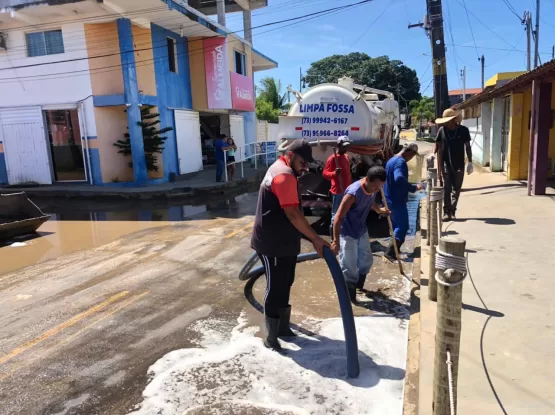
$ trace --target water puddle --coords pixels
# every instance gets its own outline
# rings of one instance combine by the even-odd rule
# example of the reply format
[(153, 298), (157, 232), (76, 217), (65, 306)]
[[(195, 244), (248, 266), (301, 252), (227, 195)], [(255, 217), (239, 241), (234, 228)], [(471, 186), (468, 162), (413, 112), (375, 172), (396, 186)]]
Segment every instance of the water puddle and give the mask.
[(208, 221), (218, 218), (233, 218), (254, 214), (256, 195), (251, 193), (225, 198), (216, 197), (208, 203), (181, 205), (172, 205), (167, 202), (117, 202), (77, 201), (54, 199), (46, 200), (32, 199), (43, 211), (51, 216), (50, 220), (41, 226), (36, 234), (13, 238), (0, 242), (0, 275), (11, 272), (74, 252), (98, 247), (112, 242), (124, 236), (148, 229), (153, 229), (177, 222), (193, 221)]

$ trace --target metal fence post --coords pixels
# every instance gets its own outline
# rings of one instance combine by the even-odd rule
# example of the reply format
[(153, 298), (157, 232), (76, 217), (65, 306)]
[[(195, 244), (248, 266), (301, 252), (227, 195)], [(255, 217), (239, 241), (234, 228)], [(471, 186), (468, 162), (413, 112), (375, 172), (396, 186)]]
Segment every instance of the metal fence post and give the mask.
[(224, 166), (225, 182), (228, 182), (227, 165), (227, 151), (224, 151)]
[(258, 145), (256, 142), (254, 145), (254, 167), (256, 171), (257, 169), (258, 161), (257, 163), (258, 155)]
[(433, 384), (433, 413), (439, 415), (448, 415), (456, 412), (457, 400), (457, 387), (461, 326), (462, 302), (462, 284), (466, 275), (466, 266), (465, 251), (466, 241), (461, 239), (445, 237), (439, 240), (438, 268), (436, 276), (438, 285), (437, 322), (435, 341), (434, 373)]
[(432, 301), (437, 301), (437, 285), (435, 279), (435, 261), (436, 247), (438, 243), (441, 230), (439, 228), (438, 207), (439, 201), (443, 196), (443, 187), (433, 187), (430, 192), (430, 226), (429, 239), (430, 243), (429, 262), (428, 287), (428, 298)]
[(268, 138), (266, 135), (265, 152), (265, 162), (267, 168), (268, 166)]

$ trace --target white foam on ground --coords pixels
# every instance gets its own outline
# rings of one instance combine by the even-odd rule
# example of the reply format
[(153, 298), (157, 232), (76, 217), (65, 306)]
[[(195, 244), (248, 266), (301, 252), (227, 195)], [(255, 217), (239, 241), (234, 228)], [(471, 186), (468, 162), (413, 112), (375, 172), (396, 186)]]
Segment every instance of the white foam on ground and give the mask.
[(360, 375), (358, 379), (348, 379), (346, 373), (346, 355), (342, 322), (339, 318), (322, 321), (315, 336), (302, 335), (290, 343), (281, 342), (288, 349), (284, 356), (265, 348), (260, 338), (255, 336), (259, 328), (248, 325), (244, 315), (239, 317), (237, 325), (228, 336), (213, 332), (222, 326), (209, 319), (195, 323), (194, 329), (200, 334), (202, 347), (178, 350), (167, 354), (149, 368), (151, 380), (143, 393), (144, 400), (135, 414), (253, 414), (276, 415), (335, 414), (401, 414), (406, 360), (407, 331), (396, 318), (381, 314), (356, 318), (357, 333), (359, 349)]

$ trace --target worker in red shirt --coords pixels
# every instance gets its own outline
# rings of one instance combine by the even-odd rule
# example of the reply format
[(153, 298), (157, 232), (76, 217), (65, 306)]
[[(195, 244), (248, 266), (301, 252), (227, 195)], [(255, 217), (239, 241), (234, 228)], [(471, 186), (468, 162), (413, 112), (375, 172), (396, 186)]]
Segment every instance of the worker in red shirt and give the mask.
[(352, 178), (349, 158), (346, 151), (351, 143), (347, 136), (342, 136), (337, 139), (337, 143), (333, 153), (328, 159), (322, 174), (325, 179), (331, 182), (330, 192), (332, 193), (332, 207), (330, 229), (330, 235), (333, 239), (333, 221), (336, 213), (341, 203), (346, 188), (352, 184)]

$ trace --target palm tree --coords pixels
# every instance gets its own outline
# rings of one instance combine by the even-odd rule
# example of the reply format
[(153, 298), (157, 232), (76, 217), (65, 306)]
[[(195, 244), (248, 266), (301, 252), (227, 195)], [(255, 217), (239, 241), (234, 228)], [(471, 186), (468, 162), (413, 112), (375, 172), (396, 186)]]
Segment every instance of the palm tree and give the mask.
[(271, 103), (273, 110), (279, 110), (286, 109), (287, 105), (286, 93), (281, 94), (281, 82), (272, 77), (266, 77), (261, 80), (260, 83), (258, 98), (264, 101)]
[(421, 123), (423, 119), (427, 120), (427, 121), (434, 118), (435, 111), (435, 107), (434, 100), (428, 97), (424, 97), (420, 100), (412, 100), (409, 104), (411, 108), (411, 116), (415, 117), (418, 121), (418, 126), (417, 131), (420, 131)]

